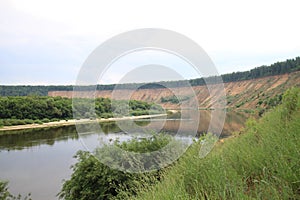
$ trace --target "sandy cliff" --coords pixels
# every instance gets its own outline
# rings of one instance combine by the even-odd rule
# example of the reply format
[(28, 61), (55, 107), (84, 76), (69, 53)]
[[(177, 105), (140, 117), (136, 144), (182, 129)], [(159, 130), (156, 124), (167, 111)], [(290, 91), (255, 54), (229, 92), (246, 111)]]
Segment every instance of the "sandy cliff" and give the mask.
[[(268, 100), (274, 98), (278, 95), (282, 94), (284, 90), (292, 86), (300, 86), (300, 71), (293, 73), (275, 76), (271, 76), (257, 79), (226, 83), (224, 84), (226, 93), (227, 107), (252, 109), (258, 107), (265, 107)], [(127, 93), (131, 93), (131, 99), (153, 102), (160, 104), (166, 108), (171, 109), (178, 108), (178, 104), (170, 102), (162, 102), (161, 97), (171, 97), (175, 94), (184, 100), (184, 104), (188, 105), (193, 103), (191, 99), (193, 95), (189, 89), (185, 88), (177, 88), (169, 89), (165, 88), (163, 89), (140, 89), (135, 91), (127, 90), (114, 91), (121, 97), (125, 97)], [(211, 95), (210, 95), (206, 86), (194, 86), (192, 88), (199, 102), (199, 108), (210, 108), (213, 100), (219, 93), (216, 89), (213, 90)], [(59, 96), (72, 98), (73, 94), (73, 91), (51, 91), (47, 94), (50, 96)], [(104, 90), (102, 91), (95, 91), (95, 97), (101, 97), (112, 98), (112, 90)], [(86, 97), (90, 96), (90, 92), (80, 94), (81, 97)]]

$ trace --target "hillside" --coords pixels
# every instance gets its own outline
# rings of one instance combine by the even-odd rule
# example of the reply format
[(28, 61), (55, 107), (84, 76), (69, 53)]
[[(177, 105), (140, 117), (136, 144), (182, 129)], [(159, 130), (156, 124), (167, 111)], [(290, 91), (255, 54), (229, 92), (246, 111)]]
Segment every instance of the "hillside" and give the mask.
[[(168, 170), (163, 180), (154, 186), (149, 188), (143, 187), (136, 198), (130, 197), (127, 199), (136, 199), (148, 200), (156, 199), (160, 200), (173, 199), (248, 199), (300, 199), (300, 184), (299, 180), (300, 176), (299, 144), (300, 138), (299, 132), (300, 124), (300, 97), (299, 89), (294, 88), (286, 92), (284, 96), (282, 105), (273, 109), (257, 121), (252, 119), (248, 120), (246, 128), (240, 134), (223, 141), (218, 142), (211, 152), (204, 158), (199, 158), (199, 150), (201, 147), (201, 142), (193, 144), (177, 163)], [(206, 140), (213, 141), (212, 137), (206, 137)]]
[[(281, 100), (281, 96), (284, 91), (292, 86), (300, 86), (300, 71), (291, 73), (248, 80), (224, 83), (227, 99), (227, 107), (232, 108), (247, 109), (264, 108), (276, 105)], [(131, 99), (157, 103), (168, 109), (174, 109), (179, 108), (178, 100), (174, 96), (171, 90), (166, 88), (158, 88), (154, 89), (140, 89), (133, 92)], [(192, 87), (199, 101), (199, 108), (210, 108), (212, 103), (211, 98), (205, 85), (201, 85)], [(183, 87), (171, 88), (180, 96), (183, 101), (188, 101), (192, 94), (188, 93), (189, 90)], [(73, 91), (49, 91), (48, 96), (59, 96), (71, 98), (73, 94)], [(102, 97), (111, 98), (112, 94), (112, 90), (97, 90), (95, 95), (98, 97)], [(121, 89), (118, 93), (130, 93), (132, 90)], [(89, 96), (89, 92), (85, 92), (87, 93), (81, 97), (85, 97)]]
[[(262, 65), (264, 66), (257, 67), (248, 71), (236, 72), (221, 75), (223, 82), (226, 83), (241, 81), (250, 80), (272, 76), (281, 75), (298, 71), (300, 71), (300, 56), (292, 59), (288, 59), (284, 61), (274, 63), (268, 66)], [(120, 90), (131, 90), (136, 88), (147, 89), (175, 88), (187, 86), (188, 82), (191, 86), (205, 86), (207, 82), (214, 82), (216, 76), (211, 77), (199, 78), (188, 80), (165, 81), (145, 84), (143, 83), (129, 83), (119, 84), (97, 85), (97, 90), (103, 91), (104, 90), (113, 90), (117, 85)], [(73, 91), (73, 85), (39, 85), (35, 86), (29, 85), (0, 85), (0, 96), (25, 96), (32, 95), (47, 96), (49, 91)], [(85, 89), (87, 90), (91, 86), (87, 86)]]
[[(65, 181), (59, 195), (61, 199), (134, 199), (151, 200), (156, 199), (160, 200), (189, 199), (277, 199), (300, 199), (300, 174), (299, 145), (300, 139), (299, 135), (300, 121), (300, 88), (291, 87), (283, 95), (282, 104), (271, 109), (258, 120), (251, 118), (246, 122), (246, 128), (229, 138), (220, 140), (213, 134), (207, 134), (194, 141), (180, 158), (171, 164), (158, 170), (152, 166), (163, 163), (165, 158), (169, 158), (179, 152), (174, 149), (181, 149), (182, 142), (170, 139), (168, 134), (156, 134), (140, 139), (134, 137), (130, 140), (123, 142), (116, 141), (110, 145), (99, 147), (94, 154), (87, 152), (79, 151), (76, 155), (78, 162), (72, 167), (73, 171), (70, 179)], [(142, 173), (126, 173), (131, 169), (137, 166)], [(158, 149), (165, 149), (157, 156), (150, 154)], [(171, 144), (172, 151), (165, 151), (166, 143)], [(127, 153), (120, 153), (114, 150), (116, 146)], [(215, 145), (213, 149), (207, 149), (207, 145)], [(204, 158), (202, 152), (211, 151)], [(139, 156), (132, 156), (126, 152), (131, 152)], [(104, 164), (107, 160), (115, 165)], [(148, 169), (152, 171), (144, 172)]]

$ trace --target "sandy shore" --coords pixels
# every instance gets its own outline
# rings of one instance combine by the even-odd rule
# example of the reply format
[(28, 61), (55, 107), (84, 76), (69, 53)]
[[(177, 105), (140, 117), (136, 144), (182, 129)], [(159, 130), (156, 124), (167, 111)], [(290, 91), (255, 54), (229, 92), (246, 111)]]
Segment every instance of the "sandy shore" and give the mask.
[(74, 125), (77, 123), (88, 123), (95, 122), (96, 120), (99, 122), (120, 121), (123, 120), (132, 120), (139, 119), (152, 118), (166, 116), (166, 114), (157, 114), (153, 115), (149, 115), (133, 116), (127, 117), (113, 118), (109, 118), (107, 119), (101, 118), (94, 120), (86, 119), (74, 120), (67, 120), (69, 121), (63, 120), (59, 121), (40, 124), (33, 124), (23, 125), (9, 126), (5, 126), (1, 128), (0, 127), (0, 131), (4, 131), (21, 130), (26, 129), (45, 128), (50, 127), (67, 126)]

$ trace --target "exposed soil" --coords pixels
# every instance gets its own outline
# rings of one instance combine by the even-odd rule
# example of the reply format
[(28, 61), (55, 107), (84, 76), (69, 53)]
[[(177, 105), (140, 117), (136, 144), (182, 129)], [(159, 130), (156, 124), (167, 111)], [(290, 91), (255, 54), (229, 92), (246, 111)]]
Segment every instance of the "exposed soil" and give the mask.
[[(242, 81), (225, 83), (224, 86), (226, 94), (227, 106), (228, 107), (243, 109), (254, 109), (258, 107), (263, 107), (267, 106), (263, 102), (277, 95), (281, 95), (286, 89), (295, 86), (300, 86), (300, 71), (287, 74)], [(171, 109), (176, 109), (180, 108), (180, 105), (175, 103), (167, 102), (161, 103), (161, 97), (170, 97), (174, 95), (186, 98), (181, 105), (181, 108), (193, 104), (193, 93), (195, 94), (198, 100), (198, 107), (201, 109), (207, 109), (212, 107), (213, 103), (220, 100), (217, 98), (220, 93), (218, 85), (213, 85), (210, 94), (206, 86), (196, 86), (192, 87), (192, 90), (188, 88), (174, 88), (166, 89), (168, 88), (160, 89), (139, 89), (135, 91), (129, 90), (116, 90), (113, 92), (110, 90), (96, 91), (94, 96), (99, 97), (118, 99), (126, 99), (126, 97), (129, 93), (131, 99), (139, 100), (161, 104), (164, 108)], [(89, 97), (95, 92), (82, 92), (73, 94), (73, 91), (51, 91), (47, 94), (50, 96), (59, 96), (71, 98), (74, 95), (78, 97)]]

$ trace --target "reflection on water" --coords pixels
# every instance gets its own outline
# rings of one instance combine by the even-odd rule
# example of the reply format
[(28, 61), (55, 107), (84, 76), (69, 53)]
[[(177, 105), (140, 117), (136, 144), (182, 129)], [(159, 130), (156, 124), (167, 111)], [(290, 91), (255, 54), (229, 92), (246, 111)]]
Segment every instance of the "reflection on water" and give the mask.
[[(10, 134), (0, 136), (0, 179), (9, 181), (10, 190), (15, 194), (20, 193), (24, 195), (31, 191), (33, 199), (57, 199), (55, 195), (59, 192), (63, 179), (67, 179), (71, 175), (70, 165), (75, 162), (73, 155), (79, 150), (84, 148), (79, 139), (75, 126), (69, 126), (67, 127), (59, 127), (18, 131), (11, 131)], [(184, 120), (174, 119), (169, 119), (165, 120), (159, 119), (137, 120), (133, 123), (129, 121), (109, 122), (99, 124), (102, 134), (105, 135), (107, 140), (114, 140), (116, 137), (122, 140), (126, 140), (130, 138), (132, 133), (136, 133), (140, 134), (142, 129), (144, 132), (151, 131), (162, 131), (172, 135), (175, 135), (179, 128), (189, 134), (193, 125), (195, 116), (192, 112), (188, 115), (184, 115)], [(221, 137), (225, 137), (234, 131), (240, 130), (246, 121), (247, 115), (240, 113), (236, 113), (230, 112), (227, 115)], [(199, 136), (208, 130), (209, 123), (211, 118), (210, 111), (200, 111), (200, 122), (198, 126), (197, 135)], [(93, 124), (89, 124), (84, 127), (87, 131), (87, 133), (81, 136), (85, 140), (93, 142), (97, 145), (99, 141), (99, 135), (88, 132)]]
[[(78, 136), (75, 126), (69, 126), (65, 127), (59, 127), (35, 129), (31, 129), (12, 131), (8, 134), (0, 136), (0, 150), (20, 150), (34, 146), (39, 146), (43, 144), (52, 145), (56, 142), (61, 141), (78, 140)], [(154, 131), (160, 131), (175, 135), (181, 125), (182, 130), (187, 132), (191, 130), (190, 124), (193, 123), (193, 116), (188, 116), (191, 117), (182, 120), (174, 118), (168, 119), (161, 119), (157, 118), (151, 119), (145, 119), (135, 120), (134, 123), (137, 127), (149, 132)], [(232, 132), (240, 130), (244, 125), (248, 115), (244, 113), (239, 113), (231, 112), (227, 114), (221, 137), (229, 136)], [(141, 129), (135, 130), (131, 123), (127, 121), (120, 121), (118, 122), (107, 122), (99, 124), (102, 132), (106, 134), (115, 133), (121, 133), (119, 134), (130, 132), (130, 133), (140, 131)], [(200, 120), (197, 132), (197, 136), (207, 132), (209, 124), (211, 118), (210, 111), (201, 111)], [(94, 124), (86, 124), (85, 127), (88, 133), (86, 136), (87, 138), (91, 133), (89, 131)], [(163, 121), (164, 125), (160, 128)]]
[(0, 136), (0, 150), (20, 150), (34, 146), (39, 146), (43, 144), (52, 145), (56, 142), (64, 140), (64, 141), (71, 140), (76, 140), (78, 139), (78, 135), (76, 132), (75, 126), (70, 126), (66, 127), (58, 127), (48, 128), (36, 129), (32, 130), (32, 129), (21, 130), (11, 131), (11, 134), (4, 135)]

